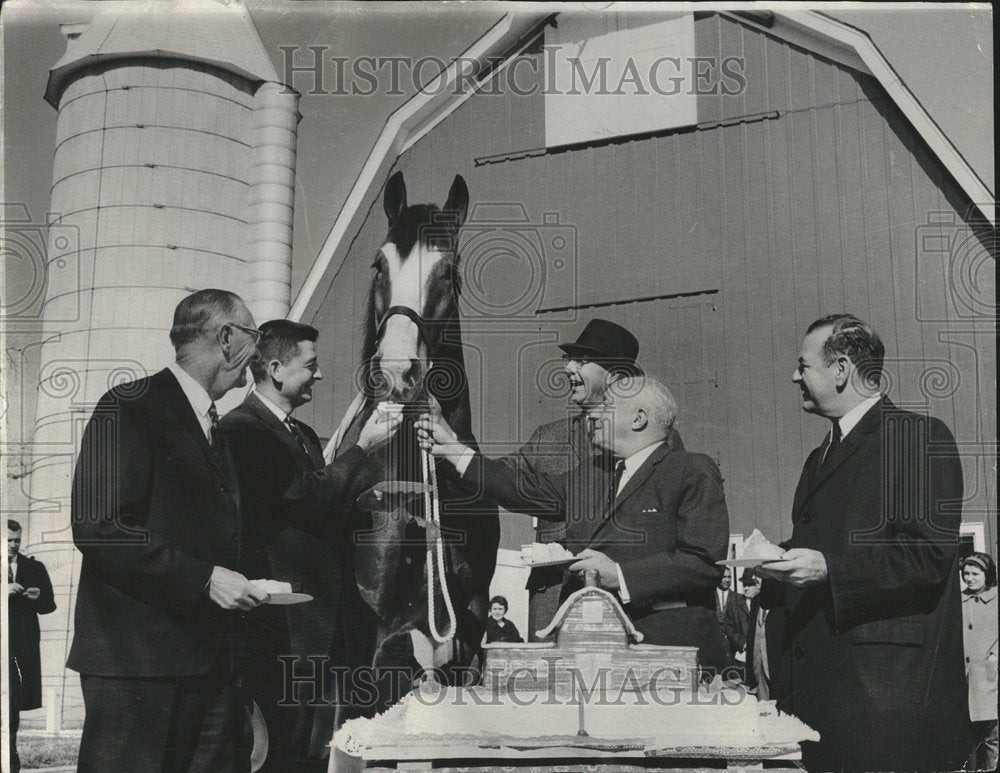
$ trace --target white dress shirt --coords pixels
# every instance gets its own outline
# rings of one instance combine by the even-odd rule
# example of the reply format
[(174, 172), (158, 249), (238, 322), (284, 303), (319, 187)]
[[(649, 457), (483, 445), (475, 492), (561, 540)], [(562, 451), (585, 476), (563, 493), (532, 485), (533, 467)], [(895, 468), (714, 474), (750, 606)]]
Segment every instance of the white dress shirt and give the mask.
[[(846, 438), (849, 432), (858, 424), (865, 414), (881, 401), (882, 395), (878, 394), (864, 400), (839, 419), (838, 422), (841, 432), (841, 441)], [(833, 428), (831, 427), (828, 437), (832, 439)]]
[(290, 412), (287, 412), (259, 391), (255, 390), (255, 394), (261, 401), (291, 433), (291, 428), (289, 427), (287, 422), (290, 417)]
[(197, 418), (207, 439), (211, 443), (211, 419), (209, 415), (209, 409), (214, 402), (203, 387), (175, 361), (167, 366), (177, 379)]

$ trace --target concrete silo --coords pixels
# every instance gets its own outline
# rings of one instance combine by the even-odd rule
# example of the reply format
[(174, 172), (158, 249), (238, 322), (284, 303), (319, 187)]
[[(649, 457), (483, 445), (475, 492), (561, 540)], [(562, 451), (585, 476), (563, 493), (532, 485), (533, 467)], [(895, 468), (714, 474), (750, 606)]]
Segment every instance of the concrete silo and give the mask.
[(69, 528), (69, 491), (80, 432), (96, 401), (110, 386), (156, 371), (173, 357), (167, 334), (174, 305), (194, 288), (221, 287), (242, 294), (259, 321), (286, 315), (290, 300), (291, 240), (298, 95), (281, 83), (245, 7), (236, 3), (161, 0), (141, 3), (110, 3), (88, 24), (63, 25), (68, 51), (51, 69), (45, 99), (59, 111), (50, 209), (54, 214), (48, 241), (49, 280), (43, 312), (45, 339), (41, 347), (30, 483), (31, 503), (25, 530), (31, 552), (47, 564), (56, 588), (58, 611), (42, 618), (46, 725), (74, 725), (81, 717), (77, 676), (64, 672), (79, 567)]

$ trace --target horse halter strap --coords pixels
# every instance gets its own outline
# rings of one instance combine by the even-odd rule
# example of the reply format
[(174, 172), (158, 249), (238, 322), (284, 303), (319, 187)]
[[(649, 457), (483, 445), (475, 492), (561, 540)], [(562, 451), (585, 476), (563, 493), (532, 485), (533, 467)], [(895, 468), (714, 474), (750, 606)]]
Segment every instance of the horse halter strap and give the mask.
[(399, 315), (407, 317), (417, 326), (420, 336), (429, 349), (431, 344), (431, 339), (428, 334), (427, 321), (413, 309), (406, 306), (398, 305), (389, 307), (378, 323), (376, 329), (376, 340), (381, 340), (384, 334), (386, 325), (388, 321), (392, 316)]

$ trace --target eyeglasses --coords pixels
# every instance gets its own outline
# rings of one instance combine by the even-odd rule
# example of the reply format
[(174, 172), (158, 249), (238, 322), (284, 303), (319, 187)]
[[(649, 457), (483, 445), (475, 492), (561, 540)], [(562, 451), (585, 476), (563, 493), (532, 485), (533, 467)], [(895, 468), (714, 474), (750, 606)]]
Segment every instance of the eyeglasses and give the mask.
[(227, 324), (246, 333), (252, 337), (254, 345), (257, 345), (260, 341), (263, 335), (263, 331), (259, 330), (260, 329), (246, 327), (229, 321)]

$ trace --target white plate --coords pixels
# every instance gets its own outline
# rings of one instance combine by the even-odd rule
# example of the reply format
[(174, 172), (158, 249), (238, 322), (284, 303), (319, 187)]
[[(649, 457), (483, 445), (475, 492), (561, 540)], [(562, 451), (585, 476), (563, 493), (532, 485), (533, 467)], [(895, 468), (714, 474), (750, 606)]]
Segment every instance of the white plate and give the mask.
[(269, 600), (265, 603), (275, 605), (289, 605), (312, 601), (314, 597), (309, 594), (292, 592), (293, 593), (287, 593), (271, 594)]
[(527, 561), (522, 556), (522, 560), (525, 565), (529, 567), (541, 567), (554, 566), (572, 563), (579, 560), (578, 557), (574, 557), (548, 561), (534, 562)]
[(729, 559), (721, 561), (717, 561), (716, 564), (731, 567), (738, 567), (755, 568), (765, 564), (777, 562), (782, 559), (741, 558), (737, 559)]

